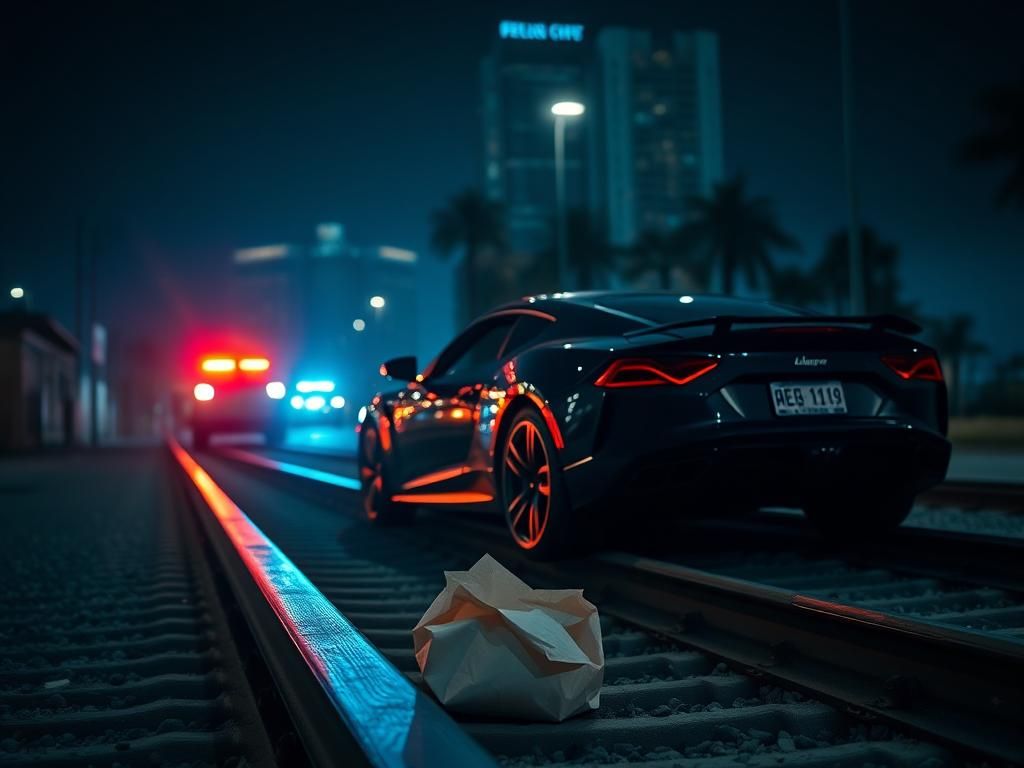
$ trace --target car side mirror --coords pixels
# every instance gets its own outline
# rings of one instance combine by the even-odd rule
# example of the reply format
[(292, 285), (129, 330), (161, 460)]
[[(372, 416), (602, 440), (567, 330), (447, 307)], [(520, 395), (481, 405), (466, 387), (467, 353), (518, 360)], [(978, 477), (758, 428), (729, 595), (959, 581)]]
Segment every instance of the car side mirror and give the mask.
[(415, 379), (418, 373), (416, 356), (403, 356), (390, 359), (384, 362), (379, 368), (381, 375), (392, 379), (406, 381), (411, 381)]

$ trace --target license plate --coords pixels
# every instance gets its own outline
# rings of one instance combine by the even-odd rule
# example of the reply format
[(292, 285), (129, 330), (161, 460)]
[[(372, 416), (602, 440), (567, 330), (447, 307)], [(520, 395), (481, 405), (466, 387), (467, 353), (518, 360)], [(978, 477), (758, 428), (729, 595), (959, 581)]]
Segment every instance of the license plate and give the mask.
[(846, 414), (847, 408), (842, 383), (835, 381), (810, 383), (770, 383), (771, 397), (775, 413), (780, 416)]

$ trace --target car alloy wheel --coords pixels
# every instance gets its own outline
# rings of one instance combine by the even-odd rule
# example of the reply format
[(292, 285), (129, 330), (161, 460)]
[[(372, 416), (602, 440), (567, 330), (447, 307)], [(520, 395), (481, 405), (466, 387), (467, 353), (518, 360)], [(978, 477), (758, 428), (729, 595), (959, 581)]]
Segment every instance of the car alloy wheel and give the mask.
[(506, 522), (517, 544), (524, 549), (533, 549), (542, 541), (550, 519), (552, 486), (551, 481), (551, 466), (544, 440), (538, 428), (532, 421), (524, 420), (515, 424), (507, 439), (503, 463), (502, 484)]
[(373, 522), (377, 519), (382, 505), (386, 500), (384, 496), (383, 461), (382, 451), (378, 434), (376, 429), (371, 427), (364, 427), (361, 443), (360, 454), (360, 473), (361, 489), (364, 512), (367, 519)]

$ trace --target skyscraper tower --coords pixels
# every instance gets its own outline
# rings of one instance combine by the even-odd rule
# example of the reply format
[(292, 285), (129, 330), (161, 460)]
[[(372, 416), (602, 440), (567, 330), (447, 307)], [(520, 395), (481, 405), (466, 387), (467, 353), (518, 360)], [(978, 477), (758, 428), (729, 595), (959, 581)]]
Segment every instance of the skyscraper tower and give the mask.
[[(484, 144), (484, 192), (489, 199), (503, 203), (508, 250), (512, 254), (539, 254), (552, 247), (552, 232), (556, 211), (552, 104), (561, 101), (585, 101), (586, 49), (582, 24), (501, 21), (492, 52), (481, 64), (482, 112)], [(567, 125), (565, 139), (566, 200), (570, 208), (587, 204), (584, 141), (585, 124), (578, 121)]]
[(723, 172), (717, 35), (708, 31), (674, 32), (663, 38), (649, 31), (613, 27), (600, 30), (596, 40), (596, 108), (592, 111), (596, 140), (592, 152), (594, 181), (591, 188), (591, 207), (605, 218), (610, 242), (617, 246), (630, 246), (644, 230), (668, 231), (682, 224), (686, 216), (685, 202), (688, 196), (708, 194)]

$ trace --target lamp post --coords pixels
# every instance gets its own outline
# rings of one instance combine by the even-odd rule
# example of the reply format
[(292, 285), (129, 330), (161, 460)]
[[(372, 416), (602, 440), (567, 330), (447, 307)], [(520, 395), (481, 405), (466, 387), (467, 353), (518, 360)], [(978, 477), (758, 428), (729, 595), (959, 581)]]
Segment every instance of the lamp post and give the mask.
[(10, 289), (9, 294), (13, 302), (16, 309), (20, 311), (29, 311), (29, 296), (23, 287), (19, 286), (15, 286)]
[(554, 150), (556, 194), (557, 238), (557, 258), (559, 290), (571, 290), (574, 286), (569, 283), (569, 272), (566, 215), (565, 166), (565, 125), (568, 118), (582, 116), (586, 107), (580, 102), (565, 101), (552, 104), (551, 111), (555, 117), (554, 128)]
[(860, 236), (859, 203), (856, 179), (853, 104), (853, 78), (850, 21), (850, 10), (848, 0), (839, 0), (842, 90), (844, 154), (847, 189), (848, 219), (848, 257), (850, 297), (849, 313), (855, 315), (865, 312), (865, 288)]

